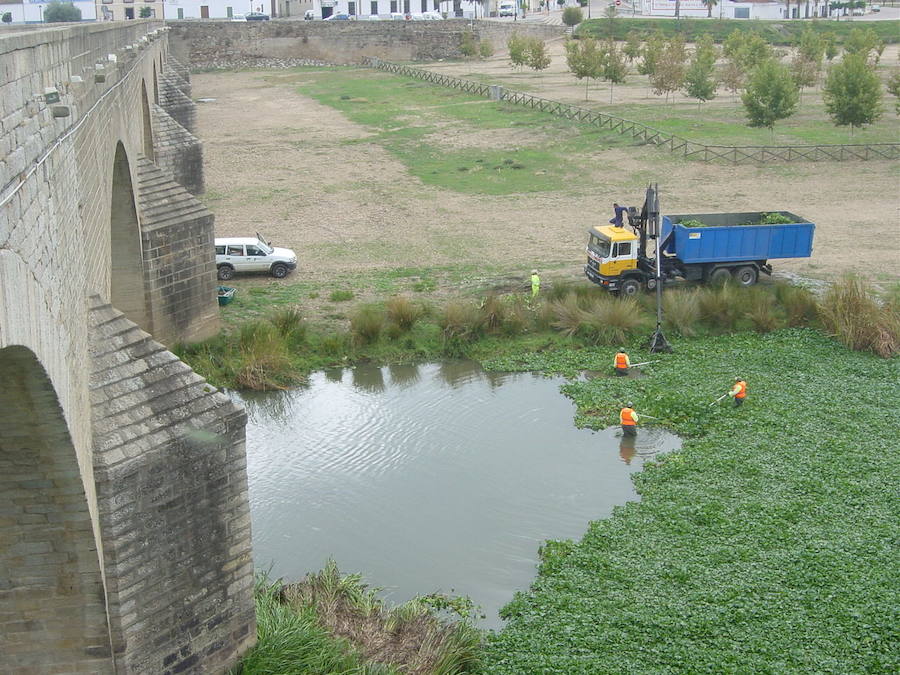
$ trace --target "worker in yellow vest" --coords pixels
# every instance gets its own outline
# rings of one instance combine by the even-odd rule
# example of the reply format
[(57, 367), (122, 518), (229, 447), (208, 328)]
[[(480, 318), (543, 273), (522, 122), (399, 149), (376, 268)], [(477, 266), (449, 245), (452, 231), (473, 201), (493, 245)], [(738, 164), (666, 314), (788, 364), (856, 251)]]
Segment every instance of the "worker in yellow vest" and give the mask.
[(630, 360), (624, 348), (620, 348), (614, 358), (614, 366), (616, 375), (621, 376), (628, 376), (630, 365)]
[(531, 272), (531, 280), (532, 298), (536, 298), (539, 293), (540, 287), (540, 280), (537, 269), (533, 269)]
[(625, 407), (620, 410), (620, 424), (624, 435), (629, 436), (636, 436), (636, 426), (639, 418), (638, 415), (633, 408), (633, 402), (628, 402)]
[(743, 404), (745, 397), (746, 399), (747, 386), (746, 382), (739, 376), (735, 378), (735, 384), (729, 392), (729, 396), (733, 398), (735, 407)]

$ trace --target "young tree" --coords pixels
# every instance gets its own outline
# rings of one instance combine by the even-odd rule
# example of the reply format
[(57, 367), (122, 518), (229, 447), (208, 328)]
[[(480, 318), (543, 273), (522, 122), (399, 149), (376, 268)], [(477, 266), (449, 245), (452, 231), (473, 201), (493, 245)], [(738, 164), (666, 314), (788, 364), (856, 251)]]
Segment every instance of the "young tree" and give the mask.
[(711, 19), (713, 7), (718, 6), (718, 0), (702, 0), (703, 4), (707, 7), (708, 13), (707, 17)]
[(12, 16), (11, 12), (6, 12), (2, 14), (2, 17), (0, 17), (0, 21), (4, 23), (11, 23), (12, 21)]
[(772, 48), (761, 35), (755, 32), (751, 32), (745, 35), (743, 42), (737, 56), (739, 65), (743, 67), (746, 73), (750, 73), (759, 65), (765, 61), (772, 59), (774, 56)]
[(151, 18), (153, 10), (148, 6), (142, 6), (139, 12), (139, 18)]
[(802, 91), (804, 87), (813, 87), (818, 81), (819, 70), (818, 65), (798, 54), (791, 63), (791, 74), (798, 89), (798, 95), (802, 100)]
[(544, 41), (538, 38), (528, 38), (528, 44), (526, 50), (526, 62), (529, 67), (536, 71), (540, 71), (545, 69), (551, 64), (551, 58), (546, 48)]
[(527, 61), (527, 49), (528, 39), (514, 32), (507, 40), (507, 47), (511, 64), (515, 67), (523, 67)]
[(851, 126), (851, 136), (853, 129), (874, 122), (882, 115), (881, 101), (882, 95), (880, 81), (877, 75), (868, 64), (864, 53), (846, 54), (841, 61), (830, 68), (823, 91), (823, 97), (826, 111), (837, 126)]
[(70, 3), (63, 3), (55, 0), (44, 7), (43, 14), (43, 21), (48, 23), (63, 22), (74, 22), (81, 21), (81, 10)]
[(642, 59), (637, 68), (639, 73), (645, 75), (652, 76), (655, 71), (657, 66), (660, 61), (665, 50), (666, 44), (665, 39), (662, 33), (657, 31), (647, 41), (644, 45), (641, 54)]
[(689, 66), (685, 74), (684, 81), (685, 92), (688, 97), (698, 99), (698, 107), (703, 103), (715, 97), (717, 84), (713, 76), (717, 55), (715, 45), (711, 35), (706, 33), (698, 41)]
[(459, 49), (462, 55), (468, 58), (474, 57), (477, 53), (477, 45), (475, 39), (474, 33), (466, 29), (462, 34), (460, 38), (460, 44)]
[(483, 59), (491, 57), (494, 53), (494, 49), (493, 45), (490, 41), (485, 39), (480, 41), (478, 45), (479, 56)]
[(613, 101), (613, 93), (614, 85), (624, 83), (627, 77), (628, 71), (628, 66), (623, 51), (617, 47), (617, 43), (611, 38), (605, 43), (602, 67), (603, 78), (610, 82), (610, 105)]
[(796, 112), (799, 99), (798, 90), (787, 67), (771, 59), (759, 65), (750, 77), (745, 91), (741, 97), (748, 117), (750, 126), (771, 128), (774, 134), (774, 125), (776, 121), (787, 118)]
[(887, 87), (888, 92), (895, 97), (895, 112), (900, 116), (900, 70), (894, 70), (888, 80)]
[(584, 79), (586, 84), (585, 100), (588, 100), (588, 90), (590, 79), (597, 79), (602, 76), (603, 62), (603, 54), (598, 48), (596, 40), (588, 38), (577, 40), (567, 40), (565, 44), (566, 56), (568, 68), (578, 80)]
[(627, 34), (625, 44), (623, 48), (623, 52), (630, 64), (641, 55), (641, 42), (639, 32), (632, 30)]
[(578, 7), (567, 7), (563, 10), (562, 19), (563, 24), (570, 27), (574, 27), (583, 21), (583, 15), (582, 10)]
[(870, 28), (865, 29), (853, 28), (844, 43), (844, 50), (846, 54), (864, 54), (866, 59), (873, 58), (874, 64), (877, 64), (884, 49), (883, 43), (876, 32)]
[(733, 98), (736, 98), (737, 93), (744, 87), (744, 72), (734, 61), (728, 61), (722, 69), (719, 76), (719, 81), (726, 89), (732, 93)]
[(734, 29), (723, 42), (723, 52), (726, 58), (733, 60), (736, 59), (740, 51), (743, 46), (746, 33), (738, 29)]
[(665, 94), (667, 103), (669, 94), (679, 90), (684, 82), (685, 70), (685, 64), (687, 57), (684, 40), (681, 35), (675, 35), (668, 42), (654, 73), (651, 77), (651, 83), (654, 93), (658, 95)]
[(830, 62), (837, 56), (839, 50), (836, 41), (836, 35), (832, 32), (827, 32), (821, 35), (824, 43), (824, 54), (826, 59)]

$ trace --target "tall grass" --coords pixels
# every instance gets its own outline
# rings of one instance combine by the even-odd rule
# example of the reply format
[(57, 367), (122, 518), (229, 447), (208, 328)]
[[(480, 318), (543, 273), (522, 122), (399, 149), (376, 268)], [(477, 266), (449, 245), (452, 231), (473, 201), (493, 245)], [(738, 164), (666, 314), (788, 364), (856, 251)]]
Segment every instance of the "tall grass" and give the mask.
[(598, 344), (618, 344), (624, 342), (635, 330), (644, 325), (644, 315), (638, 301), (634, 298), (625, 298), (606, 295), (596, 298), (589, 308), (585, 310), (584, 319), (581, 326), (581, 332), (589, 339)]
[(697, 331), (696, 325), (700, 317), (700, 309), (697, 289), (680, 291), (668, 291), (663, 294), (663, 313), (665, 325), (681, 336), (688, 337), (695, 335)]
[(299, 583), (286, 586), (280, 592), (280, 600), (299, 614), (312, 611), (327, 632), (346, 640), (368, 662), (386, 665), (403, 673), (426, 675), (449, 675), (470, 672), (477, 666), (481, 642), (481, 633), (466, 622), (449, 623), (439, 619), (422, 599), (416, 598), (395, 608), (387, 608), (377, 596), (377, 589), (370, 589), (358, 575), (341, 575), (334, 561), (329, 561), (321, 572), (309, 575)]
[(418, 320), (420, 319), (424, 312), (422, 307), (413, 303), (410, 299), (404, 296), (395, 296), (388, 299), (385, 304), (385, 308), (388, 320), (402, 331), (409, 331)]
[(744, 302), (746, 309), (745, 317), (750, 320), (755, 330), (760, 333), (768, 333), (780, 327), (780, 319), (776, 309), (775, 296), (765, 289), (756, 287), (744, 290), (745, 295)]
[(831, 286), (819, 306), (819, 314), (823, 324), (828, 331), (847, 347), (860, 351), (870, 351), (884, 358), (888, 358), (900, 353), (900, 314), (891, 303), (880, 304), (876, 299), (869, 285), (856, 276), (846, 276)]
[(235, 372), (233, 377), (236, 387), (244, 389), (259, 390), (283, 388), (292, 383), (292, 369), (287, 344), (274, 325), (265, 319), (243, 323), (238, 334), (239, 362), (234, 368)]
[(707, 287), (698, 291), (698, 301), (701, 318), (713, 328), (726, 332), (730, 332), (735, 330), (739, 321), (745, 313), (743, 298), (741, 294), (742, 289), (737, 288), (731, 282), (727, 282), (717, 287)]
[(446, 355), (456, 357), (464, 355), (467, 344), (479, 338), (484, 333), (484, 316), (480, 309), (471, 303), (459, 301), (451, 301), (444, 308), (443, 313), (438, 322), (441, 329), (443, 341), (443, 350)]
[(780, 282), (775, 285), (775, 296), (785, 313), (787, 324), (793, 327), (809, 325), (816, 318), (818, 311), (818, 304), (814, 295), (807, 288)]
[(307, 333), (307, 325), (298, 307), (290, 307), (277, 310), (271, 315), (269, 320), (275, 327), (278, 332), (286, 342), (289, 348), (296, 349), (305, 342)]
[(380, 337), (385, 324), (385, 315), (381, 308), (371, 305), (362, 305), (354, 310), (350, 318), (350, 322), (351, 332), (355, 341), (360, 344), (366, 345), (377, 342)]

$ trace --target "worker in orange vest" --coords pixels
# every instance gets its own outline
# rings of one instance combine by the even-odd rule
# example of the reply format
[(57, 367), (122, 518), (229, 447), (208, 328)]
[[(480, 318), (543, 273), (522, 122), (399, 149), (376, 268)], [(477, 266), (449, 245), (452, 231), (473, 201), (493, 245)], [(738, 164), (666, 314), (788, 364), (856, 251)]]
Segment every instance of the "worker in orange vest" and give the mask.
[(735, 379), (735, 383), (733, 387), (729, 392), (729, 396), (733, 398), (735, 407), (743, 404), (745, 397), (746, 399), (747, 386), (746, 382), (741, 377), (737, 376)]
[(620, 348), (615, 356), (614, 365), (616, 375), (621, 376), (628, 376), (630, 365), (630, 360), (624, 348)]
[(634, 411), (632, 402), (628, 402), (625, 407), (620, 410), (620, 423), (624, 435), (629, 436), (636, 436), (636, 427), (638, 420), (638, 414)]

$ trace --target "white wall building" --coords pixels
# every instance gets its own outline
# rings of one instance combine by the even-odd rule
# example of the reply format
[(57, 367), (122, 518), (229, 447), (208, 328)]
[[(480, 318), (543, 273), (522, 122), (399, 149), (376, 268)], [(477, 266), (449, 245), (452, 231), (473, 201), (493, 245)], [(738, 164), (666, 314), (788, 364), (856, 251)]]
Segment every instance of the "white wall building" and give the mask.
[[(30, 0), (16, 0), (14, 4), (9, 0), (0, 0), (0, 16), (9, 12), (12, 18), (12, 23), (43, 23), (43, 10), (49, 5), (49, 0), (38, 2)], [(81, 11), (81, 21), (95, 21), (97, 16), (95, 0), (78, 0), (71, 3)]]
[[(828, 0), (811, 0), (799, 3), (795, 1), (788, 3), (783, 0), (720, 0), (712, 9), (712, 17), (730, 19), (747, 19), (780, 20), (787, 18), (801, 18), (824, 17), (828, 15)], [(642, 15), (675, 17), (676, 0), (639, 0)], [(680, 0), (679, 12), (681, 17), (707, 17), (710, 12), (702, 0)]]
[[(456, 17), (467, 18), (481, 17), (484, 11), (491, 12), (497, 3), (492, 0), (487, 0), (484, 5), (466, 0), (312, 0), (312, 8), (316, 19), (324, 19), (333, 14), (346, 14), (360, 18), (375, 16), (382, 18), (390, 18), (392, 14), (421, 14), (427, 12), (440, 12), (450, 18)], [(291, 5), (291, 16), (297, 14)]]

